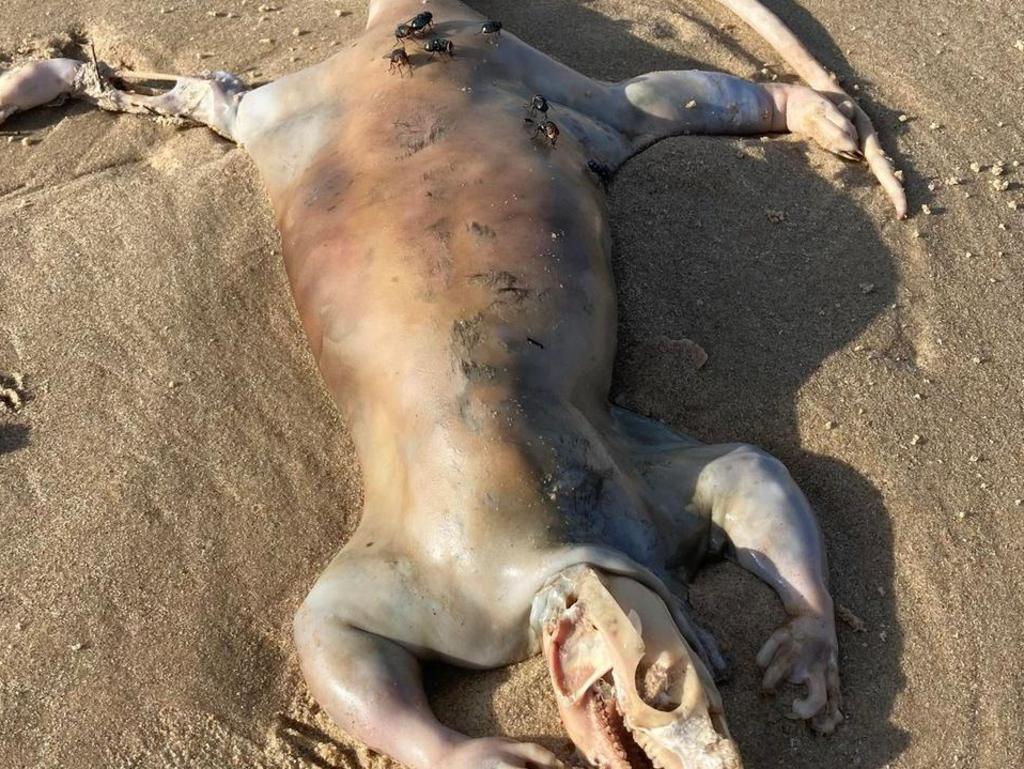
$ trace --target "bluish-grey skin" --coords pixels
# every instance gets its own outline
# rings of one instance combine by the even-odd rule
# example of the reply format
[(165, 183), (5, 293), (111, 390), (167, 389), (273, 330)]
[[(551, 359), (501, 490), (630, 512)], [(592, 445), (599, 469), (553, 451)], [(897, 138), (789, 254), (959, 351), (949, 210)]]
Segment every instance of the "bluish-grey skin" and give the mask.
[[(666, 135), (801, 132), (838, 154), (857, 154), (857, 132), (829, 100), (800, 85), (762, 85), (711, 72), (659, 72), (614, 85), (594, 81), (544, 56), (505, 30), (499, 45), (478, 33), (482, 17), (455, 0), (431, 2), (436, 32), (455, 41), (455, 58), (434, 58), (408, 45), (414, 73), (388, 72), (395, 25), (423, 9), (419, 0), (374, 0), (367, 29), (343, 54), (253, 91), (229, 76), (184, 79), (166, 96), (146, 97), (95, 87), (95, 68), (65, 59), (31, 65), (0, 77), (0, 119), (67, 93), (111, 110), (160, 112), (200, 121), (246, 148), (263, 174), (283, 236), (285, 263), (299, 311), (319, 366), (352, 431), (365, 481), (365, 509), (358, 529), (316, 583), (297, 615), (294, 632), (301, 665), (312, 693), (338, 724), (371, 746), (413, 768), (556, 767), (555, 757), (537, 746), (463, 737), (438, 723), (420, 687), (419, 659), (438, 658), (471, 667), (498, 667), (538, 653), (542, 630), (528, 620), (532, 600), (549, 578), (578, 563), (640, 581), (666, 602), (690, 646), (714, 668), (719, 653), (666, 587), (671, 569), (696, 570), (708, 555), (722, 551), (775, 588), (791, 618), (760, 654), (768, 690), (785, 680), (809, 685), (794, 711), (827, 732), (840, 721), (834, 624), (821, 537), (809, 504), (780, 463), (755, 447), (739, 444), (708, 446), (607, 402), (617, 330), (605, 190), (591, 166), (611, 170)], [(533, 94), (545, 94), (561, 135), (555, 147), (523, 119)]]

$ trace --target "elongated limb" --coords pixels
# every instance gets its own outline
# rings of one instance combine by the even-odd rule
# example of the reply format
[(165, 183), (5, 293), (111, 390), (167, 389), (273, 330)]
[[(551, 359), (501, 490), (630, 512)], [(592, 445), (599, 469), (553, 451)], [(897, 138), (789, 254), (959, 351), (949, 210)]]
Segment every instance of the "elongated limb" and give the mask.
[(634, 456), (658, 503), (670, 514), (663, 524), (665, 536), (674, 541), (683, 559), (693, 562), (707, 552), (724, 549), (736, 562), (775, 589), (791, 619), (770, 637), (757, 657), (764, 670), (763, 688), (771, 692), (783, 681), (807, 685), (807, 695), (793, 703), (794, 715), (809, 720), (818, 731), (831, 732), (841, 721), (837, 647), (832, 600), (827, 587), (827, 569), (822, 538), (812, 508), (782, 464), (761, 450), (745, 444), (698, 446), (661, 440), (637, 442)]
[(668, 136), (687, 134), (724, 134), (739, 135), (778, 132), (792, 132), (807, 136), (829, 151), (851, 160), (861, 159), (856, 127), (829, 98), (805, 86), (786, 84), (760, 84), (720, 73), (696, 71), (671, 71), (650, 73), (613, 86), (616, 96), (616, 111), (612, 118), (614, 125), (630, 137), (638, 149)]
[(778, 17), (757, 0), (717, 0), (732, 11), (771, 45), (808, 85), (831, 100), (854, 122), (859, 136), (861, 151), (873, 173), (894, 205), (898, 218), (903, 219), (908, 214), (905, 191), (883, 149), (870, 119), (860, 106), (843, 91), (834, 75), (824, 68)]
[[(638, 150), (658, 139), (682, 133), (751, 133), (789, 130), (810, 137), (827, 149), (850, 159), (865, 159), (902, 219), (907, 215), (906, 195), (883, 149), (869, 117), (775, 14), (757, 0), (717, 0), (751, 26), (811, 87), (772, 84), (761, 86), (714, 73), (682, 72), (654, 73), (611, 87), (618, 95), (604, 117), (607, 123), (638, 138)], [(690, 103), (691, 114), (680, 113)]]
[[(372, 599), (364, 572), (357, 567), (347, 570), (334, 565), (328, 570), (333, 573), (317, 585), (298, 612), (294, 624), (295, 640), (301, 668), (311, 693), (337, 725), (372, 748), (413, 769), (557, 769), (563, 765), (547, 750), (532, 744), (516, 743), (498, 738), (472, 739), (442, 725), (431, 711), (422, 684), (419, 660), (410, 650), (396, 642), (359, 628), (356, 623), (365, 622), (368, 614), (376, 613), (414, 623), (422, 616), (410, 602), (419, 599), (400, 590), (387, 590), (394, 585), (373, 583)], [(358, 607), (346, 609), (347, 598), (362, 602)]]
[(238, 107), (248, 88), (239, 78), (224, 72), (204, 73), (194, 77), (174, 77), (175, 84), (168, 92), (157, 95), (146, 95), (115, 87), (108, 76), (109, 67), (70, 59), (54, 59), (27, 63), (0, 76), (0, 122), (14, 113), (46, 104), (62, 97), (81, 99), (107, 111), (158, 115), (186, 120), (206, 125), (219, 134), (233, 141), (240, 141), (240, 124), (237, 118)]

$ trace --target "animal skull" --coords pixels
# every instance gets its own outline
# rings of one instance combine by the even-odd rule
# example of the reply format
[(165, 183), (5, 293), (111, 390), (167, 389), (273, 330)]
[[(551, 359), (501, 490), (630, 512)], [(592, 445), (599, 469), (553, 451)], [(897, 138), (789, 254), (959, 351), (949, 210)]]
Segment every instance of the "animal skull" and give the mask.
[(586, 761), (602, 769), (743, 769), (739, 753), (729, 734), (717, 689), (701, 660), (682, 637), (663, 602), (652, 591), (632, 579), (601, 574), (584, 565), (562, 572), (539, 594), (535, 609), (541, 622), (542, 643), (565, 728)]

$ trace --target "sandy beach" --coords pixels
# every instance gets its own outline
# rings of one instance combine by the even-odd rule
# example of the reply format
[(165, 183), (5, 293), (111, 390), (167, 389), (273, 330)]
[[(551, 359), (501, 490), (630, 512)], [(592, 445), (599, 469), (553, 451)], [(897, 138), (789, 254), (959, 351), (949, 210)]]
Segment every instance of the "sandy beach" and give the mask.
[[(1024, 765), (1024, 14), (1019, 0), (766, 0), (867, 108), (906, 182), (912, 217), (899, 223), (869, 173), (793, 138), (680, 138), (664, 141), (626, 166), (610, 187), (615, 267), (621, 305), (615, 401), (710, 442), (752, 441), (783, 459), (820, 514), (837, 603), (846, 724), (829, 739), (784, 716), (789, 700), (761, 698), (754, 655), (784, 614), (768, 588), (727, 563), (706, 568), (691, 589), (695, 611), (723, 642), (735, 665), (721, 693), (748, 769), (1008, 769)], [(0, 134), (0, 641), (0, 768), (379, 769), (398, 766), (352, 742), (314, 705), (299, 674), (290, 635), (291, 616), (315, 577), (359, 522), (361, 481), (345, 426), (320, 382), (289, 295), (269, 203), (247, 154), (205, 130), (100, 112), (72, 103), (12, 118)], [(365, 1), (340, 0), (3, 0), (0, 67), (87, 39), (102, 60), (154, 72), (226, 69), (256, 82), (275, 78), (331, 56), (366, 25)], [(613, 81), (655, 69), (716, 69), (759, 80), (791, 76), (759, 39), (711, 0), (484, 0), (469, 3), (537, 47), (589, 75)], [(537, 660), (484, 674), (434, 667), (426, 673), (436, 709), (443, 721), (476, 736), (501, 732), (570, 754), (542, 663)], [(707, 351), (707, 364), (697, 369), (679, 339), (691, 339)]]

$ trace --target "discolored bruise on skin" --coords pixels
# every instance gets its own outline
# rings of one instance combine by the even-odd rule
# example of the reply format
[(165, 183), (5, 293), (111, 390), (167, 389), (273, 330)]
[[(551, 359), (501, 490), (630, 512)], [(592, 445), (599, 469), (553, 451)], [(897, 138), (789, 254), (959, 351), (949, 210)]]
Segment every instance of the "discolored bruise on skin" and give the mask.
[[(110, 110), (166, 114), (197, 120), (243, 145), (261, 171), (281, 233), (284, 263), (303, 325), (326, 384), (346, 418), (364, 474), (364, 513), (358, 529), (320, 577), (295, 618), (296, 645), (309, 689), (341, 727), (414, 769), (520, 769), (559, 765), (545, 749), (455, 734), (433, 717), (422, 690), (417, 660), (438, 658), (477, 668), (508, 664), (547, 648), (557, 695), (567, 697), (563, 680), (584, 675), (600, 652), (619, 661), (579, 700), (559, 704), (575, 744), (595, 763), (616, 768), (731, 769), (740, 766), (710, 674), (725, 669), (718, 647), (667, 587), (671, 567), (693, 573), (708, 555), (724, 553), (774, 587), (790, 617), (759, 654), (768, 691), (785, 681), (808, 687), (793, 712), (827, 733), (842, 721), (834, 621), (822, 540), (810, 505), (778, 460), (747, 444), (707, 445), (607, 403), (617, 331), (604, 184), (618, 166), (660, 138), (688, 133), (755, 133), (796, 128), (843, 156), (857, 157), (856, 130), (833, 103), (838, 94), (783, 84), (758, 85), (717, 73), (663, 71), (608, 85), (578, 74), (525, 45), (506, 29), (499, 47), (478, 33), (483, 18), (455, 0), (432, 1), (434, 24), (457, 43), (457, 56), (433, 59), (409, 46), (415, 78), (392, 77), (384, 51), (394, 50), (394, 28), (422, 10), (419, 0), (374, 0), (367, 29), (343, 54), (250, 92), (225, 73), (190, 79), (162, 98), (96, 88), (98, 69), (63, 59), (0, 77), (0, 118), (66, 92)], [(773, 42), (793, 46), (753, 0), (728, 0), (725, 4), (761, 25)], [(558, 143), (538, 135), (528, 107), (543, 92)], [(586, 615), (566, 598), (586, 584), (593, 589)], [(657, 697), (704, 706), (658, 714)], [(638, 692), (634, 672), (642, 662), (648, 679)], [(794, 59), (818, 78), (806, 50)], [(601, 640), (587, 629), (602, 617)]]

